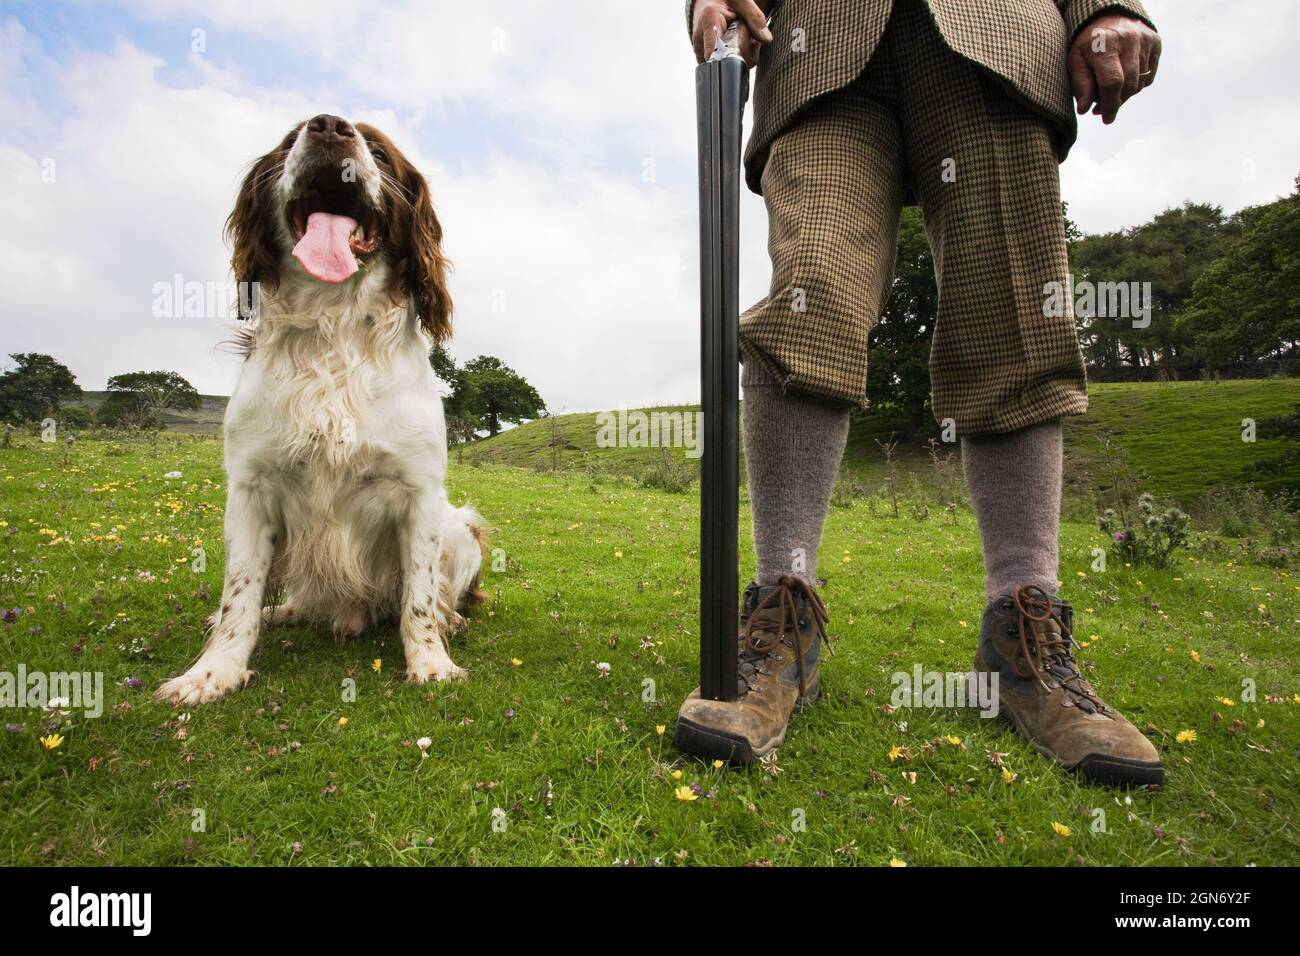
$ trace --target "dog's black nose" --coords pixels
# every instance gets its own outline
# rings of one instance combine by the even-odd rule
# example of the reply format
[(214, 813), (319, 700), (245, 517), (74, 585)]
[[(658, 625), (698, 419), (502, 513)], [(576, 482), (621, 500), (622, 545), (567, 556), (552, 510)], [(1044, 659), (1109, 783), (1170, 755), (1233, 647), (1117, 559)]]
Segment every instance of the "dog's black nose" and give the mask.
[(308, 121), (306, 128), (308, 134), (325, 142), (333, 142), (341, 140), (354, 138), (355, 132), (354, 127), (341, 117), (328, 114), (320, 114)]

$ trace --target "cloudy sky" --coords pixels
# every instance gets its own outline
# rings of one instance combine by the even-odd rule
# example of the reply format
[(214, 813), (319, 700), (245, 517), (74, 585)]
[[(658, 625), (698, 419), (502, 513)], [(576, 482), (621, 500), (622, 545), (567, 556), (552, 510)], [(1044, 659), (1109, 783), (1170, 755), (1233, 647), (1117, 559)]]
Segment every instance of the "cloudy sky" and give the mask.
[[(215, 317), (155, 317), (154, 286), (174, 278), (216, 284), (229, 280), (228, 253), (219, 236), (243, 170), (299, 120), (323, 111), (377, 124), (389, 133), (430, 179), (455, 271), (455, 357), (496, 354), (534, 383), (555, 412), (694, 400), (698, 395), (696, 217), (693, 64), (678, 0), (570, 0), (564, 4), (451, 0), (137, 0), (113, 2), (0, 2), (0, 284), (0, 353), (42, 350), (67, 363), (85, 388), (101, 388), (110, 374), (141, 369), (177, 369), (205, 393), (229, 394), (239, 362), (220, 348), (230, 323)], [(1064, 195), (1084, 231), (1120, 229), (1189, 199), (1219, 203), (1230, 211), (1285, 194), (1300, 168), (1300, 73), (1293, 38), (1300, 33), (1300, 3), (1262, 0), (1227, 7), (1219, 0), (1148, 0), (1166, 42), (1158, 84), (1128, 105), (1110, 129), (1091, 116), (1063, 173)], [(747, 195), (743, 211), (742, 301), (747, 305), (767, 289), (766, 223), (761, 200)]]

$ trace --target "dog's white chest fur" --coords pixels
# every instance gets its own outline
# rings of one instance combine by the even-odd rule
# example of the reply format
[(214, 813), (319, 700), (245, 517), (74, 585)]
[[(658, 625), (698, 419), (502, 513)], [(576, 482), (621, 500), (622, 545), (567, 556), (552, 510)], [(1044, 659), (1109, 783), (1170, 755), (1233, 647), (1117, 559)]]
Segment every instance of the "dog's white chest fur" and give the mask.
[(401, 309), (367, 310), (361, 301), (324, 314), (270, 312), (264, 319), (226, 415), (226, 463), (230, 484), (247, 483), (274, 513), (270, 518), (285, 532), (276, 545), (271, 581), (291, 596), (296, 610), (305, 617), (331, 619), (363, 610), (377, 618), (396, 611), (402, 570), (401, 547), (412, 505), (431, 489), (441, 493), (446, 469), (445, 424), (436, 380), (428, 360), (427, 344)]

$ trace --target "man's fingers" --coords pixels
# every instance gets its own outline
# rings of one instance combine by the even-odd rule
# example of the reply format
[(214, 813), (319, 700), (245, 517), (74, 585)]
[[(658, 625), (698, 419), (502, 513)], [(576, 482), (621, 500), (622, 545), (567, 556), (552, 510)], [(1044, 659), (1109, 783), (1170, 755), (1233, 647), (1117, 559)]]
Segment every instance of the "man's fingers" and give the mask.
[(1142, 87), (1143, 59), (1142, 52), (1142, 44), (1135, 38), (1126, 41), (1120, 53), (1120, 59), (1124, 72), (1122, 98), (1122, 102), (1139, 92)]
[(1080, 115), (1090, 109), (1107, 124), (1113, 123), (1122, 104), (1154, 81), (1162, 43), (1161, 39), (1150, 26), (1136, 17), (1117, 13), (1097, 16), (1090, 34), (1079, 33), (1072, 45), (1067, 60), (1067, 70)]
[(1098, 91), (1097, 95), (1098, 107), (1094, 112), (1099, 112), (1106, 124), (1113, 122), (1123, 101), (1123, 95), (1125, 76), (1124, 69), (1117, 54), (1112, 52), (1093, 61), (1093, 70), (1095, 75)]
[(697, 7), (697, 17), (692, 40), (698, 62), (704, 62), (712, 55), (719, 37), (723, 35), (731, 22), (738, 22), (739, 53), (750, 67), (757, 65), (760, 44), (768, 42), (773, 38), (766, 24), (766, 16), (755, 0), (731, 0), (730, 3), (711, 3)]
[(767, 25), (767, 16), (754, 0), (730, 0), (734, 11), (747, 27), (760, 44), (772, 42), (773, 36)]
[(741, 55), (746, 65), (751, 68), (757, 66), (761, 45), (748, 26), (743, 22), (739, 26), (738, 35)]
[(1077, 112), (1081, 115), (1086, 114), (1093, 104), (1096, 96), (1096, 87), (1092, 69), (1088, 62), (1082, 46), (1076, 44), (1072, 49), (1069, 56), (1068, 67), (1072, 91), (1076, 100)]
[(1139, 67), (1138, 82), (1138, 93), (1148, 87), (1155, 76), (1151, 69), (1149, 56), (1144, 54), (1141, 59)]
[(1144, 84), (1148, 86), (1154, 83), (1158, 70), (1161, 48), (1161, 43), (1158, 35), (1154, 40), (1149, 51), (1145, 68), (1148, 74), (1144, 80)]
[(711, 56), (718, 37), (724, 33), (727, 25), (726, 20), (722, 13), (715, 8), (709, 8), (701, 12), (696, 22), (696, 31), (693, 38), (697, 62), (703, 62)]

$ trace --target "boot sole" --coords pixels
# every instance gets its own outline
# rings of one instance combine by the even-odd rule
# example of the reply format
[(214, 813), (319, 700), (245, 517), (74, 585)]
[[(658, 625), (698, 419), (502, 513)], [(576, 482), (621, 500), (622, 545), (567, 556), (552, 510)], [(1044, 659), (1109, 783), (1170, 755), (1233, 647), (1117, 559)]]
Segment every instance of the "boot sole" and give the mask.
[[(1133, 786), (1164, 785), (1163, 765), (1159, 762), (1152, 762), (1095, 753), (1086, 755), (1073, 764), (1067, 763), (1049, 748), (1041, 744), (1030, 735), (1021, 723), (1015, 712), (1005, 706), (999, 698), (999, 715), (1009, 720), (1019, 736), (1028, 741), (1036, 752), (1054, 762), (1064, 770), (1095, 782), (1108, 785)], [(991, 671), (981, 658), (977, 657), (975, 670)]]
[[(677, 749), (685, 753), (708, 759), (721, 759), (733, 766), (742, 766), (754, 763), (766, 756), (782, 744), (786, 738), (788, 722), (778, 735), (756, 747), (745, 738), (702, 726), (684, 718), (679, 718), (676, 724), (674, 742)], [(797, 699), (792, 714), (798, 713), (818, 700), (820, 696), (820, 679), (807, 695)]]

